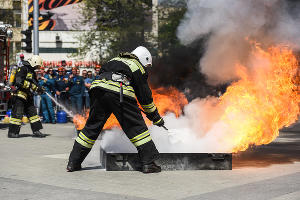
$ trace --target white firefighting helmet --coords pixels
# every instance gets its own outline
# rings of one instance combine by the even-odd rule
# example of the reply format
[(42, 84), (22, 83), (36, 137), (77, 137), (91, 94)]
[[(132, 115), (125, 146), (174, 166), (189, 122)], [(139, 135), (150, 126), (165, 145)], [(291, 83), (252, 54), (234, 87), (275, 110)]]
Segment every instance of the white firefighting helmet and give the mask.
[(33, 68), (37, 68), (41, 66), (42, 66), (43, 62), (42, 58), (41, 57), (37, 55), (33, 55), (32, 57), (28, 59), (28, 61)]
[(131, 53), (137, 56), (142, 64), (146, 67), (151, 66), (152, 66), (152, 58), (151, 54), (148, 49), (142, 46), (137, 47), (134, 51), (131, 52)]

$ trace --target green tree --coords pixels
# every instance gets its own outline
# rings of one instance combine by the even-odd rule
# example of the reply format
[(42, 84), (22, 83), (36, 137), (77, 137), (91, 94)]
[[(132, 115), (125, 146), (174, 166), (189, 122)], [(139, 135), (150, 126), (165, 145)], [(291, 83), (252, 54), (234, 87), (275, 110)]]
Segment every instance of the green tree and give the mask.
[(159, 9), (159, 32), (157, 40), (158, 42), (158, 46), (161, 57), (164, 57), (169, 55), (172, 50), (179, 48), (183, 48), (183, 44), (182, 46), (176, 35), (177, 29), (178, 26), (186, 11), (186, 5), (184, 4), (178, 4), (172, 3), (174, 4), (169, 4), (163, 5)]
[(79, 49), (79, 55), (85, 55), (92, 49), (98, 52), (100, 62), (106, 61), (110, 57), (114, 56), (120, 52), (133, 50), (136, 46), (141, 45), (149, 46), (148, 40), (144, 38), (147, 37), (146, 31), (151, 25), (151, 21), (147, 20), (151, 16), (152, 2), (151, 0), (84, 0), (83, 2), (82, 13), (84, 17), (79, 24), (84, 26), (89, 25), (92, 29), (86, 32), (80, 37), (81, 45)]

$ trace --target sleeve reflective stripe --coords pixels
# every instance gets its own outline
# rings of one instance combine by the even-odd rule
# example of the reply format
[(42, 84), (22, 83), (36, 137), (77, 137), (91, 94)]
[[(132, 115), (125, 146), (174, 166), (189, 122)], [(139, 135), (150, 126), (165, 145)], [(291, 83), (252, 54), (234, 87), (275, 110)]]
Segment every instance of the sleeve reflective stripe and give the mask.
[(152, 139), (150, 135), (149, 136), (143, 139), (133, 143), (136, 147), (140, 146), (152, 140)]
[(159, 120), (153, 123), (155, 125), (159, 123), (162, 119), (161, 117)]
[(28, 89), (30, 86), (30, 82), (26, 80), (25, 80), (23, 84), (23, 88)]
[(150, 113), (155, 111), (156, 109), (156, 107), (153, 102), (151, 104), (145, 105), (141, 105), (141, 106), (145, 112)]
[(115, 60), (118, 61), (122, 62), (129, 66), (132, 72), (134, 72), (138, 70), (140, 70), (143, 75), (145, 72), (145, 71), (143, 67), (138, 61), (134, 59), (130, 59), (117, 57), (115, 59), (114, 57), (111, 61)]
[(153, 101), (152, 103), (145, 105), (140, 105), (144, 108), (150, 108), (154, 106), (154, 105)]
[[(91, 89), (95, 87), (100, 87), (117, 92), (121, 91), (120, 90), (120, 85), (118, 83), (111, 81), (107, 81), (104, 79), (100, 80), (94, 80), (90, 88)], [(133, 98), (136, 98), (135, 93), (132, 87), (131, 86), (127, 86), (123, 85), (123, 94)]]
[(76, 140), (78, 143), (87, 148), (92, 148), (93, 145), (86, 142), (81, 139), (82, 138), (77, 137)]
[(148, 130), (138, 135), (131, 139), (130, 140), (131, 142), (135, 142), (144, 138), (150, 135), (149, 131)]
[(38, 87), (34, 84), (32, 84), (31, 87), (35, 92), (37, 88)]

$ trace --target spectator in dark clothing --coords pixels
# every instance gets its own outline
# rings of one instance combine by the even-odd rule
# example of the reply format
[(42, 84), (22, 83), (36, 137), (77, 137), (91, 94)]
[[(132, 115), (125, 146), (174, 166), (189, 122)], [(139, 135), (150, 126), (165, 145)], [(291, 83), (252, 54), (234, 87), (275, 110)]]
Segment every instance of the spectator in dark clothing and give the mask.
[(93, 80), (94, 80), (93, 74), (92, 71), (89, 70), (87, 73), (87, 77)]
[(59, 67), (58, 70), (58, 74), (55, 79), (55, 90), (59, 103), (61, 103), (63, 106), (68, 107), (68, 103), (69, 93), (68, 95), (69, 88), (68, 75), (64, 75), (64, 73), (65, 69), (63, 67)]
[(75, 67), (72, 68), (72, 73), (69, 77), (69, 85), (70, 89), (69, 91), (71, 103), (73, 113), (76, 114), (80, 114), (82, 111), (82, 99), (85, 88), (84, 81), (82, 77), (77, 75), (77, 68)]
[[(41, 102), (43, 117), (43, 123), (48, 123), (52, 122), (54, 125), (56, 122), (53, 105), (52, 101), (48, 95), (46, 94), (47, 92), (50, 96), (54, 88), (54, 78), (48, 73), (45, 74), (40, 74), (42, 75), (39, 80), (39, 85), (45, 88), (46, 93), (41, 95)], [(53, 69), (52, 68), (48, 68), (50, 69), (46, 72), (50, 72), (48, 71)]]
[(94, 69), (95, 69), (94, 77), (97, 77), (99, 75), (101, 67), (100, 65), (96, 65)]
[(87, 74), (87, 71), (85, 70), (82, 71), (82, 76), (84, 80), (85, 84), (85, 90), (83, 95), (83, 99), (84, 109), (86, 110), (90, 108), (90, 101), (89, 94), (88, 92), (90, 87), (93, 80), (94, 79), (89, 78)]

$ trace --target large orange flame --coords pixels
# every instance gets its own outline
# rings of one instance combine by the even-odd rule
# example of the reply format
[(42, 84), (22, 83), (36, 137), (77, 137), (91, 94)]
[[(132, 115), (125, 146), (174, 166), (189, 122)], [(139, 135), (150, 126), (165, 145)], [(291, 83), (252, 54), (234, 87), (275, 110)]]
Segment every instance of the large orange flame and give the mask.
[(298, 118), (299, 111), (300, 95), (297, 91), (297, 87), (295, 84), (295, 76), (299, 67), (297, 60), (292, 51), (286, 47), (282, 46), (272, 47), (265, 51), (256, 46), (252, 56), (251, 70), (241, 65), (237, 65), (237, 71), (241, 79), (231, 85), (220, 99), (220, 106), (224, 111), (220, 118), (221, 121), (225, 123), (227, 127), (224, 139), (231, 144), (233, 144), (233, 152), (244, 151), (251, 145), (258, 145), (267, 144), (273, 141), (279, 134), (279, 129), (294, 123)]
[[(182, 113), (182, 109), (188, 102), (184, 94), (180, 92), (175, 88), (174, 87), (170, 87), (168, 88), (162, 88), (154, 89), (152, 90), (153, 96), (153, 100), (158, 109), (160, 114), (164, 115), (169, 112), (170, 112), (174, 113), (177, 117), (181, 115)], [(88, 110), (85, 115), (75, 115), (73, 119), (76, 129), (80, 130), (83, 129), (85, 124), (88, 117)], [(104, 129), (110, 129), (114, 127), (120, 127), (120, 126), (115, 116), (112, 114), (105, 124)], [(152, 122), (145, 118), (145, 115), (143, 114), (144, 117), (147, 125), (150, 125)]]

